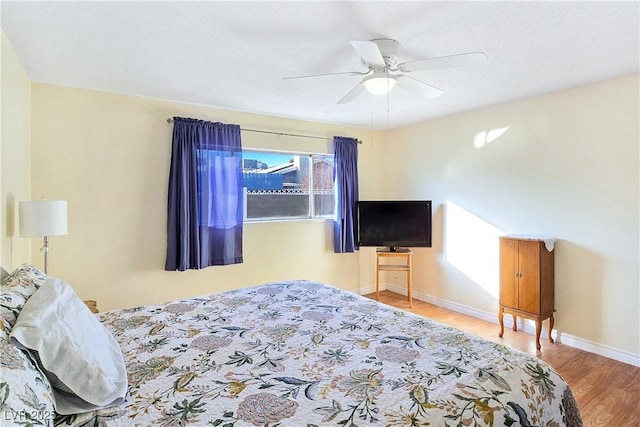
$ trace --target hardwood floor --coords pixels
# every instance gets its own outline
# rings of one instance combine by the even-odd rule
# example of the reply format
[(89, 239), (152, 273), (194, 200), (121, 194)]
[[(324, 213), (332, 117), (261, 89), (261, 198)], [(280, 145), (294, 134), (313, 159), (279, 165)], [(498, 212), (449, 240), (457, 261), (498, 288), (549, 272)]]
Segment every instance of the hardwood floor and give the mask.
[[(380, 294), (380, 302), (404, 309), (465, 331), (471, 332), (491, 341), (498, 342), (536, 356), (550, 364), (569, 384), (575, 397), (585, 425), (590, 427), (601, 426), (621, 427), (626, 426), (640, 426), (640, 368), (557, 343), (553, 344), (541, 337), (541, 352), (535, 349), (535, 337), (523, 332), (514, 332), (506, 327), (503, 338), (498, 337), (499, 325), (458, 313), (414, 299), (413, 308), (409, 309), (406, 297), (384, 290)], [(364, 296), (375, 299), (375, 292)]]

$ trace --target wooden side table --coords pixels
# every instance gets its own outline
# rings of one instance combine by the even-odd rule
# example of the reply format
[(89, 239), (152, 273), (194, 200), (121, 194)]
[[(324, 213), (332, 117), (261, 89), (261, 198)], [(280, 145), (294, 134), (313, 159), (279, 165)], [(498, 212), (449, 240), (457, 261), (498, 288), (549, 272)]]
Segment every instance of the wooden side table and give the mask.
[[(402, 252), (376, 251), (376, 299), (379, 300), (379, 277), (380, 271), (401, 271), (407, 273), (407, 293), (409, 304), (409, 308), (412, 308), (412, 274), (411, 270), (412, 266), (412, 255), (411, 251)], [(385, 259), (390, 259), (392, 263), (382, 263), (380, 262)]]
[(99, 311), (97, 307), (97, 302), (94, 300), (85, 300), (83, 301), (85, 304), (93, 314), (99, 313)]

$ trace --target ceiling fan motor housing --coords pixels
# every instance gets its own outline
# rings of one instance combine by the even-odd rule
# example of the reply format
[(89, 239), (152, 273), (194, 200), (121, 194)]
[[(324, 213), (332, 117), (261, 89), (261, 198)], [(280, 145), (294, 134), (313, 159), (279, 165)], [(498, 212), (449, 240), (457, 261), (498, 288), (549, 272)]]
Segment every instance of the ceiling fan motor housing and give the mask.
[(378, 47), (388, 68), (394, 68), (398, 63), (402, 48), (401, 44), (396, 40), (384, 38), (370, 40), (378, 46)]

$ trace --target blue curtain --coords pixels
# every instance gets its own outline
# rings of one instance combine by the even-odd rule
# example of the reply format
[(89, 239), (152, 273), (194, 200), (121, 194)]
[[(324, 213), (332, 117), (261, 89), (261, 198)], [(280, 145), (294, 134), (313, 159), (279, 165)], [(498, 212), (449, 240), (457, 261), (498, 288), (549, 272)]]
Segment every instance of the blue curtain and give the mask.
[(168, 197), (167, 248), (165, 270), (176, 270), (199, 269), (214, 265), (243, 263), (242, 246), (243, 202), (242, 155), (240, 126), (176, 117), (174, 123)]
[(357, 139), (335, 136), (333, 139), (334, 147), (334, 180), (336, 183), (336, 190), (337, 194), (336, 203), (336, 216), (334, 224), (334, 253), (354, 252), (357, 248), (357, 202), (359, 198), (358, 187), (357, 156)]

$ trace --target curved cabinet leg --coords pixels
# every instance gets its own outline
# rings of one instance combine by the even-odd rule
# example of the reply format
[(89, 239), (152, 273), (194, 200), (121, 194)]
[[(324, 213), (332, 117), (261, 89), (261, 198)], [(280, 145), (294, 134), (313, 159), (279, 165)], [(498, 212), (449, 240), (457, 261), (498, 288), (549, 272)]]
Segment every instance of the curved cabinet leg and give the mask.
[(541, 329), (542, 323), (541, 319), (536, 319), (536, 346), (537, 350), (540, 350), (541, 349), (540, 340)]
[(549, 325), (548, 338), (549, 342), (554, 343), (554, 339), (552, 337), (552, 332), (554, 325), (554, 318), (553, 314), (551, 314), (549, 320)]
[(500, 306), (498, 316), (500, 328), (499, 337), (503, 338), (504, 328), (503, 318), (504, 314), (504, 309), (501, 307)]

